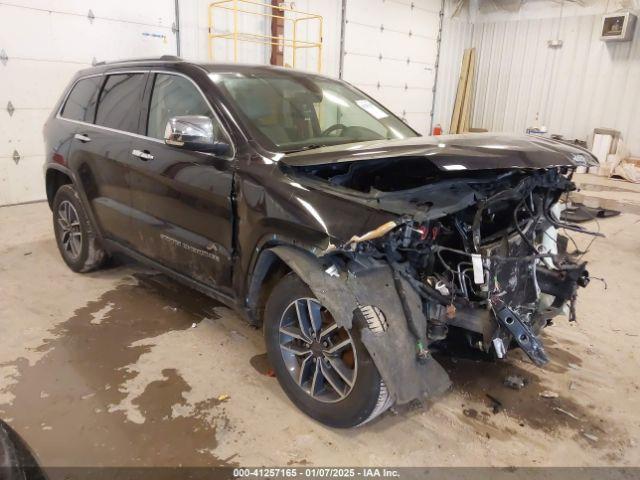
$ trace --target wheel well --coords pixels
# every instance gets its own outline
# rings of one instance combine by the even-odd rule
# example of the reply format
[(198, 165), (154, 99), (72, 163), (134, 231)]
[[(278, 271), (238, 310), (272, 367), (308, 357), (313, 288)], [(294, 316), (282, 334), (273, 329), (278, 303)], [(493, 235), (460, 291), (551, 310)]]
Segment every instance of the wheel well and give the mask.
[(268, 250), (264, 250), (260, 255), (253, 272), (248, 294), (247, 303), (251, 323), (257, 326), (261, 325), (263, 321), (263, 316), (267, 301), (273, 289), (280, 279), (292, 271), (290, 267), (281, 259), (275, 254)]
[(54, 198), (57, 192), (60, 187), (66, 184), (71, 184), (72, 182), (71, 178), (64, 173), (54, 169), (49, 169), (46, 174), (46, 189), (47, 199), (50, 207), (52, 207)]

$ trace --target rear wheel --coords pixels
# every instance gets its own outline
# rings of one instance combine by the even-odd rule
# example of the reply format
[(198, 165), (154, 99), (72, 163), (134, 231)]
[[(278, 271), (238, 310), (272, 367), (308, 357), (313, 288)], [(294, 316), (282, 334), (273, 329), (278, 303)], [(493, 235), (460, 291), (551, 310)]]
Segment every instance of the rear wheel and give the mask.
[(365, 347), (360, 340), (360, 329), (370, 327), (356, 314), (352, 331), (339, 327), (331, 313), (317, 300), (306, 284), (294, 274), (288, 274), (276, 285), (267, 303), (265, 314), (265, 333), (268, 355), (280, 384), (293, 403), (309, 416), (331, 427), (346, 428), (360, 425), (376, 417), (391, 405), (389, 393)]
[(104, 263), (106, 255), (103, 249), (99, 246), (93, 229), (89, 221), (78, 194), (72, 185), (63, 185), (57, 191), (52, 205), (53, 215), (53, 223), (57, 246), (64, 261), (75, 272), (87, 272), (97, 269)]

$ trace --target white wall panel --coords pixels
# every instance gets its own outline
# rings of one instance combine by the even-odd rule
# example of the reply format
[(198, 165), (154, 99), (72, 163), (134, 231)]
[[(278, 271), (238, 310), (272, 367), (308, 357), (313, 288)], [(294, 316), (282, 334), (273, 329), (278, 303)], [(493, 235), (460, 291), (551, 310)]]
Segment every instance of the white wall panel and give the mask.
[[(8, 3), (0, 3), (0, 48), (5, 50), (9, 58), (5, 66), (0, 63), (0, 205), (40, 199), (45, 197), (41, 171), (43, 161), (42, 124), (76, 70), (90, 66), (94, 58), (98, 61), (137, 57), (147, 57), (176, 53), (176, 38), (171, 27), (175, 20), (174, 0), (13, 0)], [(410, 122), (419, 131), (426, 133), (429, 126), (441, 0), (348, 0), (346, 40), (345, 79), (354, 83)], [(208, 0), (180, 0), (180, 36), (183, 58), (208, 62)], [(295, 9), (323, 15), (322, 73), (337, 77), (340, 57), (341, 0), (297, 0)], [(240, 43), (238, 61), (246, 63), (268, 63), (270, 47)], [(249, 32), (270, 32), (270, 22), (257, 18), (241, 20), (240, 27)], [(232, 43), (220, 41), (215, 52), (215, 61), (232, 61)], [(316, 72), (317, 57), (311, 53), (297, 57), (297, 68)], [(310, 40), (317, 37), (313, 27), (301, 27), (298, 38)], [(230, 18), (217, 23), (221, 31), (230, 31)], [(16, 111), (10, 117), (5, 108), (10, 100)], [(12, 158), (14, 149), (20, 153), (22, 159), (16, 164)], [(93, 21), (88, 18), (89, 9), (94, 14)]]
[(345, 50), (343, 78), (363, 90), (410, 123), (412, 127), (422, 133), (427, 133), (429, 129), (439, 26), (441, 1), (437, 0), (408, 1), (396, 0), (348, 0), (346, 13)]
[[(72, 76), (80, 69), (90, 66), (94, 58), (98, 61), (140, 57), (150, 57), (176, 53), (176, 38), (172, 31), (175, 15), (173, 0), (14, 0), (0, 4), (0, 49), (4, 49), (10, 58), (6, 65), (0, 64), (0, 205), (42, 199), (45, 195), (41, 169), (44, 160), (41, 134), (44, 121)], [(181, 55), (187, 60), (208, 61), (208, 0), (180, 0), (180, 27)], [(337, 77), (339, 62), (341, 0), (298, 0), (295, 8), (324, 16), (323, 35), (322, 73)], [(269, 63), (270, 47), (240, 42), (237, 61), (245, 63)], [(238, 24), (241, 30), (253, 33), (270, 33), (270, 23), (263, 18), (243, 16)], [(232, 42), (219, 40), (215, 48), (215, 61), (233, 61)], [(297, 57), (299, 68), (316, 72), (317, 56), (301, 54)], [(220, 31), (230, 31), (231, 23), (229, 15), (225, 18), (216, 17)], [(314, 39), (317, 32), (303, 27), (298, 34), (301, 39)], [(10, 100), (16, 111), (10, 117), (5, 108)], [(20, 153), (21, 160), (16, 164), (12, 157), (14, 149)], [(92, 21), (87, 17), (90, 9), (95, 17)]]
[[(208, 0), (193, 0), (189, 2), (181, 1), (180, 6), (181, 40), (181, 56), (189, 60), (206, 62), (210, 60), (208, 50)], [(323, 44), (321, 73), (338, 77), (340, 28), (341, 0), (300, 0), (295, 2), (295, 9), (301, 11), (323, 16)], [(270, 46), (242, 42), (238, 42), (238, 63), (268, 64), (271, 50)], [(257, 33), (270, 35), (270, 19), (248, 14), (238, 14), (238, 30), (242, 32)], [(213, 61), (221, 63), (233, 62), (233, 41), (218, 39), (214, 41), (215, 50)], [(296, 68), (317, 73), (317, 54), (315, 50), (309, 49), (308, 53), (301, 49), (297, 56)], [(233, 32), (231, 13), (214, 9), (214, 27), (216, 33)], [(314, 21), (307, 26), (304, 21), (299, 23), (298, 39), (303, 40), (316, 41), (318, 37), (318, 22)], [(292, 64), (291, 48), (286, 48), (285, 53), (285, 63)], [(292, 22), (286, 21), (287, 36), (291, 37), (290, 26)], [(268, 11), (255, 6), (252, 11)]]
[[(513, 133), (523, 133), (539, 116), (539, 123), (546, 126), (550, 132), (561, 134), (568, 138), (590, 139), (594, 128), (605, 127), (620, 130), (632, 153), (640, 154), (640, 50), (640, 24), (636, 24), (633, 42), (603, 42), (599, 40), (601, 13), (593, 14), (593, 5), (586, 15), (569, 16), (561, 19), (546, 15), (541, 18), (527, 18), (522, 14), (515, 16), (515, 20), (465, 22), (454, 20), (445, 21), (443, 42), (444, 60), (441, 64), (435, 120), (448, 130), (464, 47), (474, 46), (477, 50), (477, 61), (473, 108), (472, 126)], [(547, 41), (556, 38), (557, 32), (564, 43), (561, 49), (552, 49), (547, 46)], [(581, 12), (574, 8), (572, 12)]]
[[(95, 57), (97, 61), (176, 54), (176, 40), (171, 28), (174, 19), (174, 2), (170, 0), (149, 0), (133, 2), (122, 0), (14, 0), (10, 3), (0, 3), (0, 47), (9, 56), (6, 65), (0, 64), (0, 205), (39, 200), (45, 197), (42, 169), (45, 160), (42, 136), (43, 124), (67, 84), (76, 71), (90, 66)], [(11, 116), (5, 109), (9, 100), (16, 109)], [(21, 159), (16, 163), (13, 159), (13, 150), (19, 151)], [(89, 9), (94, 14), (93, 21), (88, 18)]]

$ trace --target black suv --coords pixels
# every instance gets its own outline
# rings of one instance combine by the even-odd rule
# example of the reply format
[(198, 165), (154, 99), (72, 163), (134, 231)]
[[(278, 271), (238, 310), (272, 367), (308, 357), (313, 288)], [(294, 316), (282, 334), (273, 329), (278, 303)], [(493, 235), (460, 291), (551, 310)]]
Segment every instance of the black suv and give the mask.
[(77, 273), (98, 269), (110, 253), (121, 252), (159, 270), (232, 307), (250, 323), (263, 326), (269, 359), (285, 392), (301, 410), (328, 426), (347, 427), (366, 423), (393, 404), (437, 394), (450, 386), (447, 374), (430, 353), (448, 349), (455, 339), (486, 355), (503, 359), (511, 347), (521, 347), (538, 366), (548, 361), (537, 334), (556, 314), (573, 312), (577, 286), (588, 282), (585, 266), (566, 252), (566, 242), (557, 229), (583, 230), (562, 220), (560, 197), (574, 187), (570, 178), (576, 166), (592, 163), (592, 156), (582, 149), (538, 137), (509, 137), (486, 134), (422, 137), (382, 105), (345, 82), (291, 70), (261, 66), (193, 64), (174, 57), (103, 64), (77, 73), (46, 123), (46, 192), (53, 214), (56, 240), (64, 261)]

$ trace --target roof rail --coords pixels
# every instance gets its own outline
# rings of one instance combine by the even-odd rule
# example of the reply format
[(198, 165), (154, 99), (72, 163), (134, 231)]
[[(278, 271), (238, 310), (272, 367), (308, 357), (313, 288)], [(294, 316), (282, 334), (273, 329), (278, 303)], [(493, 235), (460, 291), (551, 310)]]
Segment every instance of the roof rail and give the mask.
[(136, 58), (111, 61), (108, 62), (104, 61), (96, 62), (93, 66), (98, 66), (112, 64), (129, 63), (133, 62), (156, 61), (183, 61), (183, 58), (173, 55), (163, 55), (159, 57)]

